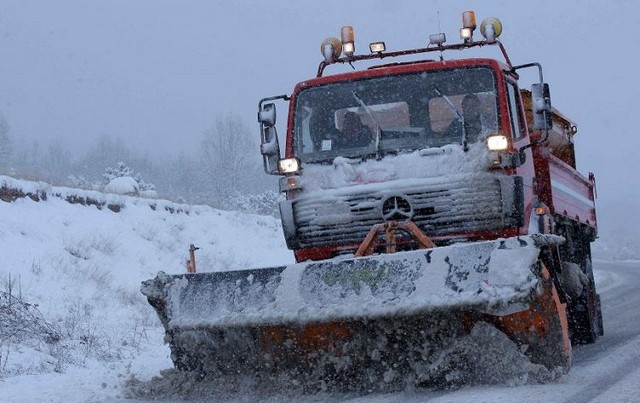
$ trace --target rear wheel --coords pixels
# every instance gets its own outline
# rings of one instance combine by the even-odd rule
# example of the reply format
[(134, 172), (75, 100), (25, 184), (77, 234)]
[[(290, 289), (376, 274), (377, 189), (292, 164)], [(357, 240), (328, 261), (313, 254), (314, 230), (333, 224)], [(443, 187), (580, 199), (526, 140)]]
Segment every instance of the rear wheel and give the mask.
[(568, 321), (572, 344), (587, 344), (595, 342), (598, 337), (603, 334), (602, 317), (600, 305), (600, 299), (596, 291), (596, 287), (592, 268), (590, 244), (592, 237), (584, 226), (576, 224), (567, 224), (560, 227), (560, 235), (565, 236), (566, 242), (559, 249), (561, 260), (565, 262), (572, 262), (579, 266), (584, 275), (583, 288), (579, 295), (570, 297), (567, 304)]
[(587, 344), (594, 343), (599, 336), (603, 335), (603, 323), (599, 296), (596, 292), (591, 260), (586, 258), (582, 266), (584, 271), (588, 279), (588, 282), (579, 298), (570, 304), (570, 319), (571, 339), (574, 344)]
[(599, 336), (603, 336), (604, 334), (603, 317), (601, 309), (601, 303), (600, 296), (601, 295), (597, 294), (597, 306), (598, 320)]

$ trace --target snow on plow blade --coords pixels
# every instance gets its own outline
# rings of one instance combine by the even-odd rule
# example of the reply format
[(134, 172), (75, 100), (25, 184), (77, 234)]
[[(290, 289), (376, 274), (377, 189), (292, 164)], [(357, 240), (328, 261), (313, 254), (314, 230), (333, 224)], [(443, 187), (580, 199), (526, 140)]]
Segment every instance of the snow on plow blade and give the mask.
[[(414, 338), (412, 333), (421, 332), (442, 322), (441, 318), (454, 312), (504, 312), (515, 309), (526, 309), (540, 282), (538, 259), (540, 245), (558, 242), (558, 237), (524, 237), (464, 244), (383, 255), (302, 263), (285, 266), (241, 271), (170, 275), (161, 272), (153, 279), (143, 282), (142, 292), (157, 311), (165, 327), (174, 362), (179, 369), (201, 369), (203, 365), (228, 366), (232, 360), (241, 365), (257, 366), (259, 357), (267, 355), (289, 361), (292, 354), (303, 355), (322, 349), (339, 356), (345, 353), (344, 345), (335, 345), (335, 341), (359, 339), (373, 327), (402, 329), (403, 337)], [(364, 344), (374, 344), (371, 339)]]

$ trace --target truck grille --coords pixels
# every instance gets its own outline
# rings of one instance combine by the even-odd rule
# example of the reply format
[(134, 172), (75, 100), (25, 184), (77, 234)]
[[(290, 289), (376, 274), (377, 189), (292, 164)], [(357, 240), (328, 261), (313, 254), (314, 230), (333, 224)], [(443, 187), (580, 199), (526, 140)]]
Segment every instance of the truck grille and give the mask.
[(396, 206), (402, 215), (408, 212), (406, 201), (410, 205), (409, 209), (412, 220), (429, 236), (446, 236), (447, 234), (483, 230), (492, 230), (520, 224), (520, 210), (516, 205), (520, 198), (515, 194), (522, 191), (522, 186), (517, 186), (519, 177), (512, 177), (501, 175), (486, 174), (460, 177), (456, 179), (446, 178), (390, 182), (382, 192), (379, 185), (363, 185), (328, 191), (324, 193), (316, 192), (308, 197), (303, 197), (293, 202), (293, 213), (296, 226), (296, 237), (300, 247), (304, 248), (335, 244), (360, 243), (365, 237), (373, 225), (383, 222), (385, 214), (389, 218), (389, 209)]

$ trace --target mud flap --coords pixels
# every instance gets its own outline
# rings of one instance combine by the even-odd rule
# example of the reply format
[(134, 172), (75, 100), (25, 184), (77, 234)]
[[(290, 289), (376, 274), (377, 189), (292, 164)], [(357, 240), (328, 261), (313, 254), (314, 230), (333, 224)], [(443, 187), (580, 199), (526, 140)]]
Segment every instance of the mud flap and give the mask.
[(539, 289), (530, 303), (526, 310), (504, 315), (485, 317), (483, 319), (493, 324), (525, 349), (532, 362), (540, 364), (550, 369), (559, 369), (565, 373), (571, 368), (572, 347), (569, 335), (569, 327), (566, 309), (566, 304), (562, 303), (548, 269), (540, 261), (540, 280)]

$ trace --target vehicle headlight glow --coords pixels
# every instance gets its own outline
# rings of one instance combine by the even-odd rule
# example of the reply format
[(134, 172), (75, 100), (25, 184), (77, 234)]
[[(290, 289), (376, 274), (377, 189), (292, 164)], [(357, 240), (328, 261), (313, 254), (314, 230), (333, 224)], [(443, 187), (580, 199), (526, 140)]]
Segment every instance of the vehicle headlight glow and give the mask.
[(355, 47), (353, 42), (347, 42), (343, 43), (343, 51), (345, 55), (349, 56), (353, 56), (353, 55), (355, 51)]
[(300, 168), (300, 160), (297, 158), (288, 158), (282, 159), (278, 162), (278, 171), (282, 174), (291, 174), (298, 173)]
[(463, 25), (460, 31), (460, 37), (466, 42), (471, 42), (473, 37), (473, 33), (476, 28), (476, 22), (475, 13), (472, 11), (465, 11), (462, 16)]
[(489, 150), (494, 151), (503, 151), (508, 149), (509, 144), (508, 139), (505, 135), (501, 135), (497, 134), (498, 135), (492, 135), (487, 138), (487, 146)]
[(469, 28), (461, 28), (460, 31), (460, 38), (464, 40), (465, 41), (470, 41), (473, 35), (473, 31)]

